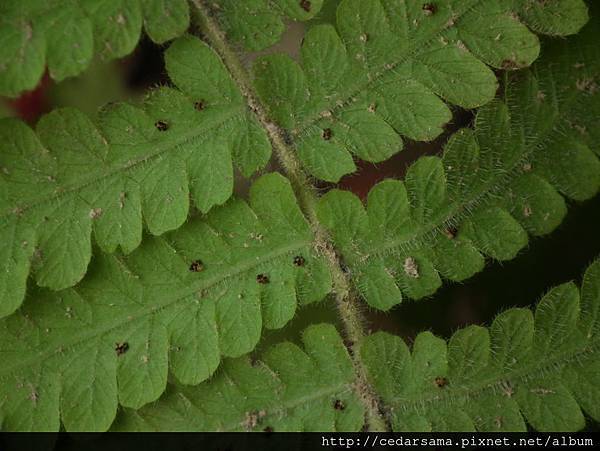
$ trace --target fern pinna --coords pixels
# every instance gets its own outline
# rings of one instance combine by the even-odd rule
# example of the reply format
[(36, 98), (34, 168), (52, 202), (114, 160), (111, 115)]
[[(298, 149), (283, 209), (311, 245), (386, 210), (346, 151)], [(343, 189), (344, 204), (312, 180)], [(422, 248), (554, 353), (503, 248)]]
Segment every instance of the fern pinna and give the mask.
[[(598, 314), (600, 306), (600, 261), (596, 261), (586, 272), (580, 292), (572, 282), (556, 287), (543, 297), (534, 314), (528, 309), (510, 309), (497, 316), (489, 328), (470, 326), (454, 333), (448, 342), (425, 331), (416, 337), (411, 351), (401, 338), (381, 331), (366, 338), (359, 348), (371, 381), (385, 405), (393, 431), (526, 431), (526, 421), (539, 431), (576, 430), (584, 426), (583, 411), (597, 421), (600, 417), (597, 383), (600, 366), (597, 350), (600, 333)], [(229, 361), (212, 380), (195, 387), (174, 387), (157, 403), (136, 411), (125, 408), (114, 424), (113, 430), (142, 431), (159, 431), (167, 424), (175, 430), (213, 431), (246, 430), (359, 430), (362, 425), (362, 408), (353, 392), (349, 358), (338, 334), (332, 326), (322, 324), (309, 327), (303, 332), (304, 352), (292, 343), (281, 343), (266, 351), (258, 364), (250, 365), (247, 358)], [(244, 392), (244, 401), (232, 406), (225, 400)], [(265, 396), (264, 387), (270, 387), (279, 397)], [(247, 422), (247, 416), (254, 413), (257, 421)]]
[[(143, 430), (242, 431), (345, 430), (445, 431), (578, 430), (585, 426), (584, 414), (599, 422), (597, 335), (600, 298), (600, 263), (589, 266), (580, 291), (571, 282), (553, 289), (541, 300), (534, 315), (527, 309), (506, 310), (487, 328), (473, 325), (458, 331), (447, 342), (427, 331), (417, 336), (410, 350), (401, 338), (384, 332), (365, 334), (363, 308), (388, 311), (404, 300), (433, 296), (445, 280), (462, 281), (483, 270), (487, 259), (512, 260), (534, 236), (550, 234), (567, 215), (568, 203), (593, 198), (600, 188), (599, 7), (576, 0), (448, 0), (431, 2), (394, 0), (293, 1), (289, 0), (216, 1), (36, 1), (5, 1), (1, 7), (0, 93), (13, 96), (36, 85), (46, 67), (56, 80), (79, 74), (95, 55), (115, 59), (133, 51), (142, 27), (157, 44), (172, 40), (163, 54), (171, 85), (153, 88), (140, 103), (107, 104), (93, 119), (70, 107), (50, 112), (32, 129), (16, 119), (0, 120), (0, 425), (2, 430), (69, 431)], [(321, 194), (317, 189), (357, 170), (356, 159), (379, 163), (399, 152), (406, 140), (431, 141), (443, 133), (456, 108), (476, 109), (473, 123), (451, 135), (439, 156), (421, 156), (411, 165), (403, 180), (386, 179), (372, 188), (364, 205), (356, 195), (334, 187)], [(290, 341), (273, 345), (251, 361), (264, 329), (284, 329), (304, 306), (322, 301), (336, 307), (341, 330), (330, 324), (311, 325), (302, 333), (303, 349)], [(285, 32), (284, 18), (307, 23), (298, 59), (272, 51), (246, 64), (244, 51), (268, 49)], [(236, 173), (252, 180), (247, 200), (234, 192)], [(273, 154), (282, 174), (263, 172)], [(319, 12), (334, 7), (335, 18)]]
[(3, 242), (0, 252), (7, 267), (1, 277), (4, 294), (0, 306), (0, 315), (5, 316), (15, 310), (21, 303), (31, 265), (36, 267), (35, 275), (38, 284), (55, 290), (72, 286), (84, 277), (91, 255), (91, 235), (93, 230), (96, 244), (104, 251), (113, 252), (119, 247), (126, 254), (140, 245), (142, 234), (142, 218), (149, 233), (158, 235), (181, 226), (187, 218), (191, 196), (196, 207), (203, 213), (224, 202), (232, 195), (234, 165), (247, 176), (266, 164), (271, 152), (266, 134), (247, 110), (240, 92), (216, 55), (207, 45), (192, 37), (184, 37), (172, 44), (165, 54), (166, 65), (174, 83), (179, 89), (167, 87), (151, 91), (141, 107), (128, 104), (112, 104), (100, 112), (96, 124), (80, 112), (70, 109), (56, 110), (39, 120), (36, 133), (22, 123), (5, 120), (0, 126), (2, 137), (1, 162), (3, 169), (0, 229), (13, 239)]
[[(24, 90), (35, 88), (47, 66), (50, 77), (58, 81), (79, 74), (89, 66), (95, 56), (105, 60), (123, 57), (132, 52), (140, 39), (142, 29), (153, 42), (160, 44), (165, 43), (185, 33), (191, 18), (187, 0), (46, 0), (4, 1), (0, 6), (1, 48), (0, 95), (15, 96)], [(283, 16), (302, 21), (310, 19), (319, 12), (323, 0), (312, 0), (308, 11), (294, 0), (251, 0), (241, 8), (232, 1), (212, 1), (212, 7), (218, 10), (224, 23), (228, 23), (233, 34), (249, 48), (257, 50), (275, 43), (284, 31)]]
[[(589, 112), (598, 104), (594, 80), (600, 73), (600, 55), (592, 37), (597, 34), (590, 26), (567, 44), (559, 42), (549, 44), (545, 49), (546, 55), (530, 70), (507, 76), (500, 98), (479, 109), (473, 128), (462, 129), (450, 138), (441, 157), (422, 157), (409, 168), (404, 182), (387, 180), (375, 186), (369, 194), (366, 212), (358, 198), (348, 192), (332, 190), (321, 199), (320, 218), (331, 230), (335, 241), (342, 253), (365, 300), (373, 307), (385, 310), (402, 301), (402, 295), (416, 299), (433, 294), (441, 284), (440, 276), (459, 282), (483, 269), (485, 255), (498, 260), (512, 259), (527, 243), (527, 233), (536, 236), (547, 234), (558, 226), (566, 213), (566, 203), (561, 195), (580, 201), (595, 196), (600, 186), (600, 148), (590, 135), (597, 126), (600, 117)], [(590, 62), (579, 63), (580, 58)]]

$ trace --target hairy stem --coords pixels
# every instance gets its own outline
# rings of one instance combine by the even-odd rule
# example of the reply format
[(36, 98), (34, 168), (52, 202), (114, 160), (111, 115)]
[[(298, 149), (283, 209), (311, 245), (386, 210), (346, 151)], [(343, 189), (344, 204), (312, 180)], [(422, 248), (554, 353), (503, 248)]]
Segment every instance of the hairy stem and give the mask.
[(379, 402), (366, 378), (366, 371), (359, 357), (358, 346), (365, 334), (363, 327), (364, 319), (360, 311), (359, 302), (348, 276), (342, 270), (340, 260), (333, 247), (326, 231), (317, 219), (316, 208), (318, 198), (315, 186), (309, 180), (293, 150), (284, 140), (282, 130), (270, 120), (265, 109), (255, 92), (247, 71), (236, 54), (228, 44), (223, 33), (208, 7), (200, 0), (191, 0), (197, 10), (196, 22), (201, 31), (219, 55), (243, 94), (250, 108), (256, 115), (261, 124), (267, 132), (274, 152), (280, 164), (291, 183), (302, 210), (308, 219), (315, 238), (315, 245), (320, 253), (326, 257), (333, 280), (333, 286), (337, 308), (343, 324), (355, 371), (357, 377), (355, 387), (358, 395), (366, 408), (368, 429), (375, 431), (384, 431), (389, 429), (379, 409)]

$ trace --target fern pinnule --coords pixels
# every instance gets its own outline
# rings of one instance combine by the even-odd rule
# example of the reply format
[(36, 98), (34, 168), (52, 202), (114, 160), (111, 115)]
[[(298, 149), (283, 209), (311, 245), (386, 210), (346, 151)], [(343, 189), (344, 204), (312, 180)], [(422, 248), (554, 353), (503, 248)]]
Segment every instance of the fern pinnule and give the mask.
[(164, 87), (151, 91), (141, 108), (125, 103), (108, 105), (100, 113), (96, 124), (74, 108), (56, 110), (41, 118), (34, 132), (24, 124), (13, 119), (0, 119), (0, 233), (8, 238), (0, 241), (0, 257), (4, 268), (0, 275), (0, 317), (10, 314), (20, 305), (24, 295), (26, 280), (33, 266), (38, 285), (57, 290), (74, 285), (84, 276), (91, 254), (91, 234), (102, 251), (113, 252), (118, 248), (127, 254), (139, 246), (142, 235), (142, 219), (151, 234), (158, 235), (181, 226), (187, 218), (190, 201), (202, 212), (224, 203), (233, 192), (234, 164), (247, 177), (266, 164), (271, 152), (266, 133), (247, 109), (239, 90), (215, 53), (197, 38), (187, 36), (175, 41), (165, 53), (166, 66), (172, 80), (179, 89)]
[[(499, 314), (489, 328), (470, 326), (454, 333), (448, 343), (427, 331), (418, 335), (411, 349), (399, 338), (383, 332), (370, 333), (363, 311), (370, 306), (387, 312), (405, 297), (417, 299), (434, 294), (444, 279), (462, 281), (484, 268), (486, 256), (501, 261), (514, 258), (532, 237), (550, 234), (567, 213), (567, 199), (584, 202), (600, 189), (600, 56), (597, 5), (590, 2), (591, 22), (583, 0), (419, 0), (333, 0), (327, 4), (337, 6), (336, 25), (321, 22), (307, 30), (298, 62), (280, 53), (259, 57), (251, 70), (244, 65), (237, 43), (256, 49), (272, 44), (283, 30), (282, 17), (310, 21), (321, 8), (322, 0), (191, 0), (49, 1), (31, 0), (0, 5), (0, 42), (0, 91), (15, 94), (38, 79), (47, 59), (52, 76), (59, 78), (81, 71), (89, 62), (92, 39), (108, 57), (125, 54), (137, 40), (143, 16), (152, 39), (163, 42), (183, 33), (191, 8), (205, 42), (188, 35), (178, 37), (165, 52), (166, 69), (173, 84), (152, 89), (142, 102), (106, 105), (94, 120), (69, 107), (43, 116), (34, 131), (12, 118), (0, 122), (0, 429), (8, 431), (188, 431), (302, 431), (411, 430), (456, 431), (571, 430), (582, 429), (585, 415), (600, 421), (597, 364), (600, 300), (600, 260), (588, 269), (580, 292), (572, 282), (549, 291), (535, 310), (511, 309)], [(439, 135), (451, 117), (448, 104), (477, 109), (473, 125), (453, 133), (440, 156), (421, 157), (409, 167), (404, 180), (384, 180), (370, 191), (365, 207), (356, 195), (335, 188), (320, 197), (310, 175), (332, 182), (355, 169), (353, 156), (374, 162), (386, 159), (402, 148), (402, 136), (427, 141)], [(345, 338), (330, 324), (309, 325), (302, 336), (303, 348), (285, 341), (250, 359), (263, 331), (286, 328), (301, 306), (323, 300), (331, 293)], [(264, 174), (251, 183), (247, 201), (233, 195), (234, 166), (247, 178), (265, 166), (273, 151), (284, 174)], [(539, 61), (540, 41), (529, 29), (554, 36), (578, 35), (544, 41)], [(81, 49), (65, 38), (81, 33)]]
[[(489, 328), (474, 325), (457, 330), (447, 342), (429, 332), (419, 333), (410, 350), (401, 338), (385, 332), (375, 332), (359, 344), (360, 357), (366, 364), (369, 379), (383, 401), (385, 411), (394, 431), (471, 431), (492, 432), (525, 431), (528, 424), (538, 431), (573, 431), (581, 429), (585, 423), (582, 411), (594, 419), (600, 419), (597, 382), (600, 323), (596, 314), (600, 305), (600, 261), (595, 261), (585, 273), (580, 295), (574, 283), (563, 284), (549, 291), (539, 303), (534, 314), (527, 308), (512, 308), (498, 315)], [(158, 402), (136, 411), (124, 409), (113, 426), (114, 431), (241, 431), (247, 430), (306, 431), (315, 428), (320, 431), (358, 431), (362, 426), (362, 409), (357, 400), (349, 358), (334, 327), (322, 324), (308, 327), (303, 335), (307, 356), (294, 345), (286, 342), (275, 345), (252, 365), (247, 358), (226, 361), (213, 378), (195, 387), (171, 386)], [(243, 401), (236, 405), (225, 401), (244, 392)]]
[[(307, 31), (302, 44), (300, 63), (285, 55), (277, 54), (261, 57), (254, 64), (255, 84), (273, 119), (288, 132), (307, 171), (317, 178), (335, 183), (344, 175), (356, 171), (353, 157), (372, 162), (384, 161), (402, 149), (402, 135), (414, 140), (431, 140), (439, 135), (452, 116), (449, 108), (443, 101), (466, 108), (479, 107), (492, 100), (499, 85), (490, 67), (511, 70), (527, 67), (538, 57), (539, 39), (527, 29), (526, 24), (535, 23), (538, 30), (565, 35), (576, 31), (587, 22), (587, 8), (581, 0), (569, 0), (570, 8), (560, 9), (560, 16), (568, 20), (569, 26), (559, 27), (555, 24), (556, 2), (532, 5), (529, 0), (518, 0), (513, 2), (468, 0), (431, 2), (390, 0), (342, 0), (337, 10), (336, 28), (327, 24), (314, 26)], [(432, 11), (426, 5), (435, 5)]]
[[(331, 275), (321, 256), (315, 255), (310, 228), (300, 212), (288, 182), (279, 174), (268, 174), (257, 180), (250, 190), (250, 205), (239, 199), (232, 199), (203, 218), (190, 221), (177, 231), (161, 237), (147, 237), (139, 248), (128, 256), (115, 256), (101, 253), (94, 259), (88, 276), (77, 287), (57, 292), (41, 289), (31, 290), (26, 301), (19, 311), (0, 321), (0, 414), (4, 430), (58, 430), (61, 421), (67, 430), (107, 430), (113, 421), (118, 403), (136, 409), (158, 398), (164, 390), (169, 372), (182, 384), (196, 384), (208, 378), (218, 366), (222, 356), (236, 357), (252, 351), (264, 329), (279, 329), (294, 317), (298, 305), (322, 300), (331, 288)], [(302, 258), (303, 264), (297, 265), (297, 258)]]
[[(300, 431), (358, 431), (363, 424), (364, 409), (353, 389), (354, 379), (352, 364), (340, 337), (334, 327), (328, 324), (311, 325), (302, 333), (303, 350), (296, 345), (288, 342), (277, 344), (266, 351), (259, 360), (251, 363), (247, 357), (226, 361), (212, 379), (196, 387), (183, 388), (172, 386), (158, 402), (136, 411), (126, 409), (118, 415), (112, 431), (158, 431), (166, 429), (177, 431), (264, 431), (271, 432)], [(233, 397), (239, 398), (239, 403), (227, 402)]]
[[(335, 242), (352, 271), (354, 280), (368, 304), (384, 311), (401, 301), (403, 295), (415, 299), (430, 295), (441, 286), (441, 277), (455, 281), (464, 280), (484, 268), (483, 254), (498, 260), (512, 259), (528, 242), (527, 233), (536, 236), (548, 234), (560, 224), (567, 210), (565, 201), (559, 193), (578, 201), (594, 197), (600, 186), (600, 162), (597, 155), (598, 144), (585, 131), (595, 129), (598, 117), (588, 112), (598, 109), (600, 93), (589, 87), (600, 75), (596, 43), (598, 32), (595, 18), (582, 32), (564, 42), (548, 42), (544, 48), (545, 56), (530, 70), (507, 76), (503, 97), (484, 106), (477, 113), (474, 130), (463, 129), (454, 134), (446, 145), (442, 157), (422, 157), (409, 168), (404, 182), (389, 180), (381, 182), (370, 191), (366, 211), (358, 198), (349, 192), (332, 190), (321, 198), (320, 219), (331, 231)], [(590, 80), (583, 89), (581, 80)], [(407, 263), (417, 270), (407, 271)], [(586, 55), (585, 63), (578, 60)]]
[(418, 335), (410, 351), (406, 344), (398, 337), (382, 332), (369, 336), (361, 346), (361, 354), (369, 372), (369, 377), (387, 407), (394, 431), (474, 431), (491, 432), (526, 431), (528, 425), (539, 431), (577, 431), (585, 426), (584, 412), (597, 422), (600, 418), (598, 382), (599, 366), (599, 323), (596, 313), (600, 305), (600, 260), (596, 260), (585, 273), (580, 293), (574, 283), (567, 283), (550, 290), (539, 303), (534, 316), (529, 309), (515, 308), (505, 311), (496, 317), (489, 329), (473, 325), (458, 331), (447, 342), (427, 332)]

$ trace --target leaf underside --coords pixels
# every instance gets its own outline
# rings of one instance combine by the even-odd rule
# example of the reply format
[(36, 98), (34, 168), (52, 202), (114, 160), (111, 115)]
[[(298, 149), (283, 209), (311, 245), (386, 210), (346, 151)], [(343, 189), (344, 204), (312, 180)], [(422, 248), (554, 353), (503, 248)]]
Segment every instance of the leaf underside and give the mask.
[[(244, 356), (255, 349), (264, 329), (284, 328), (302, 306), (323, 300), (332, 290), (332, 276), (318, 244), (287, 179), (274, 172), (252, 182), (247, 202), (232, 195), (235, 169), (247, 178), (265, 166), (272, 153), (268, 136), (241, 91), (216, 53), (196, 37), (177, 38), (164, 53), (172, 86), (153, 89), (140, 105), (110, 104), (93, 120), (73, 109), (60, 109), (41, 118), (34, 131), (17, 120), (0, 121), (0, 430), (13, 431), (357, 431), (365, 426), (365, 393), (342, 340), (332, 325), (311, 325), (302, 334), (303, 348), (287, 342), (269, 348), (258, 360)], [(583, 0), (440, 0), (435, 2), (394, 0), (340, 0), (335, 25), (312, 25), (301, 44), (299, 62), (281, 53), (258, 57), (251, 71), (257, 94), (310, 175), (332, 183), (356, 169), (354, 159), (381, 162), (401, 150), (404, 138), (428, 141), (438, 136), (452, 116), (449, 105), (478, 109), (473, 126), (452, 135), (440, 157), (421, 157), (408, 170), (405, 180), (384, 180), (370, 191), (365, 208), (357, 196), (334, 188), (319, 200), (317, 218), (328, 230), (350, 278), (369, 306), (386, 312), (405, 298), (418, 299), (434, 294), (444, 279), (462, 281), (483, 269), (486, 257), (502, 261), (514, 258), (531, 236), (546, 236), (563, 221), (567, 200), (583, 201), (596, 195), (600, 187), (600, 32), (597, 13), (586, 27), (588, 12)], [(587, 270), (580, 290), (571, 282), (550, 290), (535, 310), (512, 309), (498, 315), (489, 329), (473, 325), (455, 333), (447, 343), (428, 332), (420, 333), (411, 349), (398, 337), (378, 331), (352, 348), (382, 403), (382, 410), (395, 431), (524, 431), (528, 425), (539, 431), (574, 431), (585, 427), (584, 414), (599, 422), (600, 259)], [(154, 42), (163, 43), (184, 34), (190, 18), (187, 0), (28, 0), (0, 5), (0, 94), (13, 95), (37, 85), (46, 65), (56, 81), (82, 72), (95, 54), (109, 60), (132, 52), (143, 27)], [(274, 45), (285, 29), (284, 20), (311, 21), (321, 9), (323, 0), (216, 0), (207, 3), (229, 38), (252, 51)], [(571, 38), (544, 42), (541, 58), (529, 69), (541, 49), (535, 33)], [(505, 69), (500, 83), (492, 69)]]
[(277, 173), (259, 178), (251, 187), (249, 204), (234, 198), (202, 219), (192, 220), (177, 231), (158, 237), (148, 237), (138, 249), (126, 257), (101, 254), (92, 263), (88, 277), (75, 288), (57, 292), (42, 289), (32, 290), (22, 308), (14, 314), (0, 321), (0, 414), (4, 430), (57, 431), (61, 421), (66, 429), (72, 431), (106, 431), (114, 419), (118, 404), (136, 409), (157, 399), (164, 391), (169, 373), (182, 384), (197, 384), (211, 376), (219, 364), (222, 356), (236, 357), (252, 351), (260, 337), (262, 328), (275, 329), (283, 327), (294, 315), (298, 306), (322, 300), (330, 290), (331, 278), (326, 265), (313, 251), (312, 234), (297, 205), (289, 183)]
[(492, 100), (499, 86), (491, 68), (512, 70), (529, 66), (539, 54), (539, 42), (528, 26), (543, 34), (566, 35), (577, 32), (587, 21), (587, 9), (582, 0), (556, 2), (485, 0), (439, 1), (435, 2), (392, 0), (343, 0), (337, 10), (337, 29), (330, 25), (315, 25), (304, 36), (299, 63), (286, 55), (277, 54), (261, 57), (254, 64), (256, 88), (274, 120), (291, 135), (301, 161), (312, 176), (335, 183), (344, 175), (355, 171), (354, 157), (374, 163), (384, 161), (402, 149), (402, 135), (414, 140), (427, 141), (436, 138), (453, 116), (445, 102), (465, 108), (475, 108)]
[(119, 431), (273, 431), (277, 432), (294, 431), (358, 431), (363, 423), (363, 407), (353, 390), (354, 374), (352, 364), (340, 337), (332, 325), (321, 324), (308, 327), (303, 334), (304, 351), (294, 344), (286, 342), (273, 346), (262, 355), (260, 359), (252, 362), (247, 358), (226, 361), (212, 379), (196, 387), (183, 388), (172, 386), (158, 402), (137, 411), (126, 409), (118, 416), (112, 430)]
[(506, 77), (502, 98), (481, 107), (476, 116), (474, 129), (462, 129), (450, 138), (441, 157), (422, 157), (409, 168), (404, 181), (386, 180), (375, 186), (369, 193), (366, 210), (356, 196), (347, 191), (333, 190), (321, 198), (319, 218), (330, 230), (358, 288), (369, 305), (380, 310), (387, 310), (405, 298), (419, 299), (433, 294), (442, 284), (441, 277), (453, 281), (461, 281), (484, 269), (484, 255), (500, 261), (512, 259), (528, 243), (528, 234), (539, 236), (548, 234), (560, 224), (567, 211), (565, 197), (578, 201), (594, 197), (600, 186), (600, 149), (598, 137), (600, 102), (598, 83), (600, 73), (599, 30), (595, 18), (580, 34), (565, 41), (553, 41), (544, 47), (544, 55), (531, 69)]
[(538, 305), (534, 316), (529, 309), (515, 308), (501, 313), (489, 328), (470, 326), (455, 333), (448, 343), (428, 332), (419, 333), (410, 350), (401, 338), (380, 331), (368, 337), (361, 347), (361, 357), (367, 367), (370, 380), (384, 402), (394, 431), (476, 431), (488, 432), (527, 431), (527, 423), (536, 430), (545, 432), (576, 431), (585, 427), (584, 413), (596, 421), (600, 421), (600, 358), (600, 259), (586, 271), (580, 293), (573, 282), (558, 286), (545, 295)]
[[(535, 315), (529, 309), (517, 308), (505, 311), (496, 318), (490, 328), (471, 326), (457, 331), (447, 342), (426, 331), (418, 335), (410, 350), (403, 340), (389, 333), (379, 332), (369, 336), (360, 344), (360, 356), (366, 367), (369, 379), (381, 399), (394, 431), (472, 431), (493, 432), (526, 431), (526, 423), (538, 431), (577, 431), (585, 426), (584, 413), (596, 420), (600, 419), (600, 392), (598, 388), (600, 329), (600, 259), (590, 266), (584, 277), (581, 293), (573, 283), (566, 283), (551, 290), (538, 304)], [(292, 431), (359, 431), (362, 426), (362, 410), (352, 389), (352, 370), (346, 351), (332, 325), (309, 326), (303, 336), (307, 356), (293, 344), (283, 343), (270, 349), (258, 360), (250, 361), (246, 358), (226, 361), (214, 378), (195, 387), (171, 387), (158, 402), (137, 411), (127, 409), (120, 414), (112, 429), (116, 431), (232, 431), (255, 430)]]
[(225, 202), (233, 193), (234, 165), (247, 177), (264, 166), (270, 157), (271, 149), (265, 132), (247, 109), (241, 94), (216, 54), (199, 39), (187, 36), (175, 41), (165, 53), (166, 65), (172, 81), (179, 89), (164, 87), (152, 90), (141, 107), (125, 104), (112, 104), (101, 111), (96, 122), (76, 110), (69, 108), (56, 110), (40, 119), (35, 133), (21, 122), (11, 119), (0, 120), (0, 234), (9, 238), (0, 241), (0, 317), (11, 314), (22, 303), (27, 277), (33, 265), (38, 285), (56, 290), (72, 286), (84, 277), (92, 251), (92, 232), (99, 247), (107, 253), (119, 249), (128, 254), (141, 243), (143, 221), (151, 234), (158, 235), (181, 226), (188, 216), (190, 201), (203, 213)]

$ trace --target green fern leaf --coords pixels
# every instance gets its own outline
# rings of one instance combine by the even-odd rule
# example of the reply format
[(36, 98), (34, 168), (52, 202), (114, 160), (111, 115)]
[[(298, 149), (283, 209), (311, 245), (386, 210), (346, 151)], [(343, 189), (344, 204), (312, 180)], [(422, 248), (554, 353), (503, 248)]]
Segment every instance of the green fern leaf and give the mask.
[(252, 51), (262, 50), (278, 42), (286, 27), (283, 19), (287, 18), (296, 21), (307, 21), (313, 18), (321, 9), (324, 0), (246, 0), (242, 2), (234, 0), (219, 0), (208, 2), (210, 7), (217, 15), (229, 40), (242, 45), (246, 49)]
[(165, 389), (168, 371), (182, 384), (196, 384), (208, 378), (218, 366), (222, 356), (237, 357), (251, 351), (259, 340), (262, 328), (275, 329), (283, 327), (294, 315), (297, 305), (320, 301), (330, 291), (331, 279), (325, 263), (312, 250), (312, 234), (298, 207), (288, 181), (278, 174), (262, 176), (251, 188), (249, 205), (237, 198), (211, 212), (204, 220), (192, 220), (179, 230), (160, 237), (149, 237), (142, 246), (126, 258), (102, 254), (93, 262), (89, 276), (75, 288), (57, 292), (39, 289), (30, 292), (28, 300), (18, 312), (0, 321), (0, 416), (4, 418), (3, 430), (59, 430), (59, 417), (67, 430), (107, 430), (114, 418), (118, 404), (136, 409), (158, 398)]
[(600, 349), (600, 260), (596, 260), (585, 274), (580, 297), (577, 287), (571, 282), (552, 289), (540, 302), (534, 316), (529, 309), (516, 308), (500, 313), (489, 329), (478, 326), (470, 326), (455, 333), (447, 343), (428, 332), (419, 334), (412, 345), (412, 353), (400, 338), (380, 331), (366, 338), (361, 348), (361, 356), (368, 369), (369, 378), (385, 403), (394, 431), (483, 431), (487, 432), (526, 431), (526, 423), (540, 431), (577, 431), (585, 426), (584, 412), (595, 421), (600, 420), (600, 361), (597, 356)]
[(139, 41), (143, 24), (147, 34), (155, 43), (163, 43), (181, 35), (187, 30), (189, 23), (189, 12), (186, 0), (97, 0), (91, 1), (69, 0), (28, 0), (2, 2), (0, 12), (0, 95), (15, 96), (24, 91), (33, 89), (39, 82), (47, 65), (51, 77), (58, 81), (80, 74), (89, 66), (95, 53), (104, 59), (120, 58), (132, 52)]
[[(312, 176), (336, 183), (342, 176), (355, 170), (354, 157), (374, 163), (385, 160), (402, 149), (402, 135), (414, 140), (431, 140), (440, 134), (452, 116), (449, 108), (442, 100), (466, 108), (479, 107), (493, 99), (498, 86), (491, 68), (516, 69), (530, 65), (539, 54), (539, 40), (516, 17), (514, 12), (522, 12), (527, 21), (539, 31), (556, 34), (570, 34), (583, 26), (587, 19), (586, 5), (580, 0), (569, 1), (569, 8), (558, 10), (554, 2), (535, 3), (525, 0), (513, 2), (468, 0), (435, 2), (388, 0), (343, 0), (337, 9), (337, 31), (330, 25), (318, 25), (308, 31), (302, 43), (300, 64), (287, 55), (270, 55), (257, 59), (254, 68), (257, 91), (269, 108), (270, 114), (295, 140), (299, 157)], [(562, 17), (569, 23), (561, 28), (555, 23)]]
[(120, 431), (263, 431), (357, 431), (362, 426), (364, 417), (363, 408), (353, 389), (354, 374), (352, 364), (340, 337), (333, 326), (322, 324), (308, 327), (303, 334), (304, 351), (294, 344), (287, 342), (276, 345), (265, 352), (260, 361), (252, 362), (247, 358), (226, 361), (212, 379), (196, 387), (171, 387), (158, 402), (137, 411), (126, 409), (117, 417), (113, 430)]
[(193, 37), (182, 37), (166, 51), (166, 65), (171, 78), (180, 90), (164, 87), (152, 91), (141, 108), (126, 104), (111, 105), (102, 111), (96, 124), (75, 109), (59, 109), (42, 118), (37, 125), (37, 134), (19, 121), (7, 119), (0, 120), (0, 232), (4, 238), (0, 244), (0, 317), (10, 314), (21, 304), (32, 258), (38, 285), (57, 290), (72, 286), (84, 276), (91, 254), (91, 232), (101, 249), (111, 253), (119, 247), (127, 254), (139, 245), (142, 233), (142, 217), (150, 233), (158, 235), (178, 227), (187, 219), (190, 195), (198, 210), (205, 212), (227, 200), (233, 191), (233, 160), (244, 175), (249, 176), (269, 160), (271, 149), (265, 132), (247, 109), (243, 97), (216, 55), (207, 45)]
[(534, 0), (514, 0), (513, 6), (514, 10), (518, 13), (522, 21), (528, 25), (531, 29), (544, 34), (559, 36), (571, 35), (578, 32), (582, 24), (586, 22), (587, 18), (587, 13), (585, 4), (578, 0), (552, 0), (541, 2)]
[(527, 234), (538, 236), (548, 234), (560, 224), (568, 208), (561, 194), (579, 202), (594, 196), (600, 187), (600, 150), (596, 136), (599, 123), (600, 94), (596, 86), (600, 75), (600, 56), (597, 45), (599, 28), (595, 19), (579, 35), (564, 42), (549, 42), (544, 57), (528, 72), (518, 73), (507, 78), (503, 101), (495, 100), (478, 111), (474, 130), (462, 129), (450, 138), (442, 157), (423, 157), (410, 167), (404, 181), (386, 180), (375, 186), (369, 194), (366, 211), (359, 199), (348, 191), (332, 190), (321, 199), (319, 218), (331, 231), (356, 284), (369, 305), (385, 311), (402, 300), (402, 294), (415, 300), (430, 295), (441, 286), (441, 277), (454, 281), (461, 281), (484, 269), (484, 254), (496, 260), (511, 260), (528, 242)]

